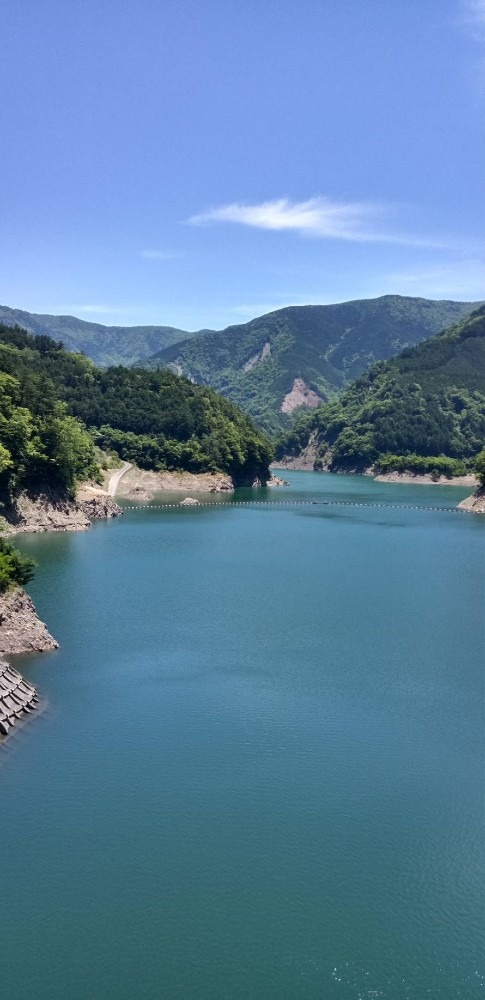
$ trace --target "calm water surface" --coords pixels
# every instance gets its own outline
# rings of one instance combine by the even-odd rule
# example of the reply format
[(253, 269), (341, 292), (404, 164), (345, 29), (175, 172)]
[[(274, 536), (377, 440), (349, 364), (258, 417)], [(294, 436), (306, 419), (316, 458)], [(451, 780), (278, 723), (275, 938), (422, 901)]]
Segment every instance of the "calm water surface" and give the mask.
[(449, 512), (361, 507), (232, 508), (215, 502), (215, 509), (139, 510), (80, 534), (31, 536), (20, 541), (41, 563), (31, 593), (62, 648), (57, 652), (16, 662), (48, 698), (49, 709), (0, 752), (1, 826), (1, 977), (8, 1000), (314, 1000), (461, 1000), (485, 997), (484, 929), (483, 696), (485, 519), (452, 511), (467, 489), (377, 484), (366, 479), (293, 472), (286, 491), (261, 491), (263, 497), (335, 498), (448, 506)]

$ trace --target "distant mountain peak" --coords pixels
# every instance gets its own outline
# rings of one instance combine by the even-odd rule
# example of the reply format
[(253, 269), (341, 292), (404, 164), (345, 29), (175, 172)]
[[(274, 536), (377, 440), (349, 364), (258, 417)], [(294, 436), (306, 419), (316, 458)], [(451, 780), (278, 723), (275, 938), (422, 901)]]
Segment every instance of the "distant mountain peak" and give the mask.
[(240, 406), (264, 429), (275, 432), (287, 426), (298, 408), (311, 408), (339, 393), (375, 361), (392, 357), (405, 347), (414, 345), (464, 317), (476, 307), (477, 303), (439, 301), (388, 294), (374, 299), (365, 299), (327, 305), (286, 306), (243, 324), (229, 326), (225, 330), (200, 332), (197, 336), (156, 352), (145, 364), (150, 368), (169, 367), (201, 384), (208, 384)]
[(100, 366), (117, 365), (131, 365), (149, 358), (154, 352), (179, 341), (189, 339), (193, 334), (168, 326), (137, 326), (133, 327), (107, 326), (80, 319), (74, 316), (31, 313), (23, 310), (0, 305), (0, 321), (8, 325), (18, 325), (35, 335), (44, 334), (64, 343), (67, 349), (83, 353)]

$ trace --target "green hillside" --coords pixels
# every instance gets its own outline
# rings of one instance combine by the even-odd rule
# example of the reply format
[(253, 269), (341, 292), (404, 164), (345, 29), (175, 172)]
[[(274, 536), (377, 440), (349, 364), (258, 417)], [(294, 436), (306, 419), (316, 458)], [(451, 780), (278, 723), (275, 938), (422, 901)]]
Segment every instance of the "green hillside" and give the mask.
[[(290, 307), (273, 312), (243, 325), (232, 326), (221, 332), (202, 332), (195, 338), (158, 351), (146, 364), (149, 368), (168, 366), (198, 383), (210, 385), (250, 414), (258, 425), (272, 432), (291, 425), (292, 419), (281, 407), (291, 412), (292, 405), (305, 399), (314, 405), (332, 398), (376, 360), (390, 358), (406, 346), (416, 344), (471, 312), (477, 304), (390, 296), (331, 305)], [(284, 401), (294, 387), (300, 390)]]
[(45, 486), (72, 493), (77, 482), (97, 474), (95, 444), (145, 468), (198, 471), (222, 471), (232, 476), (235, 483), (250, 483), (256, 478), (265, 479), (272, 452), (270, 444), (253, 426), (248, 417), (209, 388), (197, 386), (167, 370), (156, 372), (118, 367), (100, 370), (87, 358), (64, 350), (60, 344), (45, 336), (33, 336), (21, 329), (0, 324), (0, 494), (3, 503), (23, 489), (37, 490)]
[(193, 334), (167, 326), (139, 326), (133, 327), (109, 326), (85, 321), (72, 316), (58, 316), (46, 314), (34, 314), (18, 309), (0, 306), (0, 323), (13, 326), (18, 325), (29, 332), (38, 335), (46, 335), (63, 342), (65, 349), (82, 352), (99, 366), (117, 365), (121, 364), (130, 365), (144, 360), (157, 351), (180, 340), (190, 338)]
[(485, 307), (482, 306), (466, 319), (415, 347), (405, 349), (397, 358), (375, 364), (365, 373), (339, 398), (299, 418), (294, 428), (279, 440), (277, 457), (298, 455), (312, 437), (317, 448), (316, 463), (335, 470), (364, 468), (373, 464), (382, 471), (409, 469), (461, 474), (485, 444)]

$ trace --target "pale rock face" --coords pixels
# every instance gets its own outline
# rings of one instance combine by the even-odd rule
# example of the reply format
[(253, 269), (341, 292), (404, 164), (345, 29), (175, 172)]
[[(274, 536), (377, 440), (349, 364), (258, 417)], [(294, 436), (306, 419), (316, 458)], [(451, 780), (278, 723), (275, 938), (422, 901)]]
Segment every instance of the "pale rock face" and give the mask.
[(135, 487), (126, 494), (126, 498), (133, 500), (147, 502), (153, 499), (153, 494), (149, 492), (141, 487)]
[(17, 497), (11, 510), (7, 515), (8, 526), (6, 530), (10, 533), (57, 531), (78, 531), (88, 529), (92, 520), (116, 517), (124, 512), (109, 495), (99, 490), (80, 490), (77, 500), (73, 500), (66, 497), (43, 494), (33, 497), (25, 493)]
[(167, 365), (167, 368), (172, 371), (177, 375), (181, 376), (183, 373), (183, 371), (180, 357), (174, 360), (174, 361)]
[(89, 521), (99, 519), (108, 519), (123, 514), (122, 508), (115, 502), (111, 496), (100, 493), (98, 496), (94, 496), (84, 500), (78, 500), (77, 505), (89, 519)]
[(198, 499), (188, 497), (184, 499), (184, 500), (180, 502), (180, 506), (196, 506), (200, 505), (200, 503)]
[(274, 463), (274, 468), (283, 468), (291, 470), (299, 470), (310, 471), (314, 469), (314, 465), (317, 457), (318, 446), (317, 431), (312, 431), (307, 445), (297, 457), (286, 458)]
[(40, 652), (57, 648), (58, 644), (48, 631), (47, 626), (39, 619), (34, 605), (27, 593), (19, 587), (0, 596), (0, 654), (17, 654), (29, 652)]
[(57, 497), (46, 494), (41, 494), (33, 498), (25, 493), (16, 498), (10, 519), (10, 529), (16, 532), (70, 531), (84, 530), (89, 527), (90, 522), (86, 513), (73, 501), (64, 497)]
[(485, 486), (481, 486), (473, 495), (464, 499), (458, 504), (458, 508), (470, 511), (471, 513), (485, 514)]
[(249, 358), (242, 368), (243, 373), (249, 371), (258, 364), (262, 362), (267, 358), (271, 356), (271, 346), (269, 341), (264, 344), (264, 345), (261, 351), (257, 352)]
[(276, 475), (272, 475), (270, 479), (267, 481), (266, 486), (271, 488), (275, 487), (288, 486), (290, 482)]
[(117, 496), (126, 497), (130, 499), (142, 499), (141, 495), (137, 497), (134, 491), (144, 491), (149, 494), (153, 494), (159, 491), (170, 491), (174, 490), (187, 492), (192, 491), (199, 492), (226, 492), (233, 491), (234, 486), (230, 477), (221, 473), (209, 473), (171, 472), (167, 471), (159, 472), (139, 469), (134, 466), (123, 477), (117, 490)]
[(315, 408), (323, 402), (322, 398), (315, 392), (300, 378), (295, 378), (291, 391), (287, 393), (282, 402), (280, 408), (281, 412), (289, 414), (299, 407)]

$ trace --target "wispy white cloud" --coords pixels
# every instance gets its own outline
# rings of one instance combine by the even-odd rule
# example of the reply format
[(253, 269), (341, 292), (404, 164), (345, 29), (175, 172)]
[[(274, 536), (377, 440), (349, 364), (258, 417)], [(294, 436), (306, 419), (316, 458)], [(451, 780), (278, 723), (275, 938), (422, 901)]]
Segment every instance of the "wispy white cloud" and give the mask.
[(169, 260), (178, 258), (182, 255), (180, 253), (172, 251), (167, 251), (152, 249), (143, 249), (140, 253), (141, 257), (147, 260)]
[(250, 205), (238, 202), (216, 207), (191, 217), (188, 221), (193, 226), (204, 226), (216, 223), (234, 223), (259, 229), (277, 231), (293, 231), (302, 236), (358, 242), (387, 243), (414, 246), (442, 248), (449, 245), (435, 239), (397, 232), (385, 227), (385, 217), (391, 213), (382, 206), (373, 203), (336, 201), (327, 197), (319, 196), (300, 202), (291, 202), (287, 197)]

